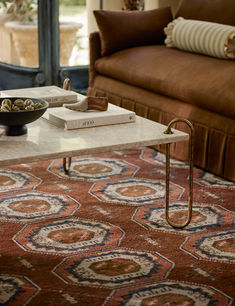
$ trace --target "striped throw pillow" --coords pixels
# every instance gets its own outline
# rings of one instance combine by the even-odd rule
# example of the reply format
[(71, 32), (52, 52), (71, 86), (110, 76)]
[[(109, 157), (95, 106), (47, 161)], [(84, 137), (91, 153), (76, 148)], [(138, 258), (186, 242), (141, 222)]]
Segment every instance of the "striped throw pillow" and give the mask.
[(235, 59), (234, 40), (235, 42), (235, 27), (216, 23), (194, 20), (186, 19), (179, 17), (170, 23), (164, 29), (166, 36), (165, 43), (167, 47), (174, 47), (183, 50), (207, 55), (219, 58), (228, 59)]

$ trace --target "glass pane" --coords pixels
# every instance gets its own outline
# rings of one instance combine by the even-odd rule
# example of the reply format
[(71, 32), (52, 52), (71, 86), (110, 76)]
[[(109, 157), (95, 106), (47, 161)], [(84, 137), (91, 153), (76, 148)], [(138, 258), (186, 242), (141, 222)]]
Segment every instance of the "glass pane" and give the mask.
[(0, 53), (0, 61), (10, 64), (29, 67), (38, 67), (38, 41), (37, 18), (37, 1), (31, 0), (16, 0), (14, 1), (0, 1), (0, 46), (1, 44)]
[(63, 66), (88, 65), (88, 44), (87, 21), (86, 4), (86, 0), (59, 0), (60, 8), (60, 13), (59, 17), (60, 25), (60, 65)]

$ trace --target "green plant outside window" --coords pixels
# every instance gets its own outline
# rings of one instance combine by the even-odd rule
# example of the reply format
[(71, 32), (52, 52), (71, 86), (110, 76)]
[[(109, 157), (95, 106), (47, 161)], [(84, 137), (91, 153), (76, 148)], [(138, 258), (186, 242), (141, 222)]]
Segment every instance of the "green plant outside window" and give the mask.
[(0, 0), (0, 4), (2, 8), (5, 8), (7, 14), (22, 22), (32, 22), (35, 20), (37, 13), (37, 1), (33, 0), (11, 0), (13, 1), (5, 0)]

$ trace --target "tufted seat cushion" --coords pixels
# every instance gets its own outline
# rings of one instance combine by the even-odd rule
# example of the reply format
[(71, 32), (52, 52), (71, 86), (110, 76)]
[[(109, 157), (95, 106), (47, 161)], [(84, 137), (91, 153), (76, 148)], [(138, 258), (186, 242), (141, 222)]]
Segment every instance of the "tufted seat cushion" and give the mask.
[(209, 110), (235, 119), (235, 103), (234, 99), (235, 77), (235, 62), (210, 57), (168, 48), (162, 45), (154, 45), (152, 46), (142, 46), (123, 50), (97, 60), (95, 66), (97, 72), (102, 75), (145, 89), (189, 103), (204, 109)]

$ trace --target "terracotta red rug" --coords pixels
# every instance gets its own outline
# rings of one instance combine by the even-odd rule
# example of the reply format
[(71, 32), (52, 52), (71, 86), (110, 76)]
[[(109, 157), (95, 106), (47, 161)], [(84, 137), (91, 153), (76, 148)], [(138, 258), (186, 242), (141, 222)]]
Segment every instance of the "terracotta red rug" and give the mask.
[[(233, 305), (235, 282), (235, 232), (234, 195), (235, 185), (196, 168), (194, 172), (194, 199), (193, 218), (191, 224), (182, 230), (173, 229), (166, 222), (164, 218), (164, 155), (146, 147), (138, 150), (114, 151), (109, 153), (83, 156), (73, 159), (70, 177), (66, 176), (63, 172), (61, 160), (49, 161), (0, 168), (0, 305), (127, 305), (132, 306), (149, 305)], [(172, 160), (170, 189), (171, 209), (171, 217), (178, 222), (183, 221), (186, 215), (188, 190), (188, 169), (184, 163)]]

